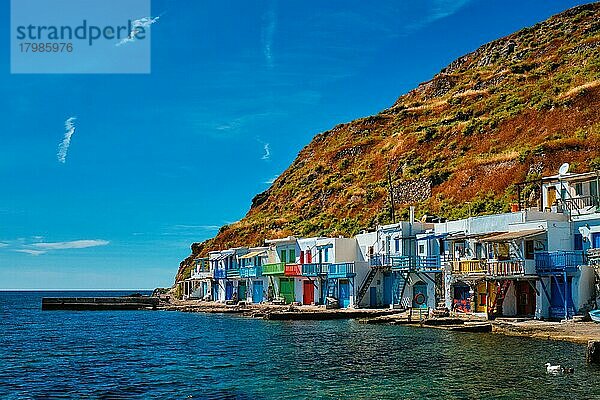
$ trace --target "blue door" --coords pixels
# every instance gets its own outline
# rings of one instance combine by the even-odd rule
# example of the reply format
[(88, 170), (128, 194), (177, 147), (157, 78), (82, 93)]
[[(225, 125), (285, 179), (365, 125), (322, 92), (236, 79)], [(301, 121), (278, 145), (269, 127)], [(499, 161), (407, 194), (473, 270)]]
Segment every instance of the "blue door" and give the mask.
[(350, 288), (349, 281), (347, 280), (340, 280), (339, 285), (339, 295), (340, 307), (345, 308), (349, 307), (350, 303)]
[(418, 282), (413, 285), (413, 293), (412, 308), (427, 308), (427, 285), (422, 282)]
[(371, 307), (375, 307), (378, 305), (377, 302), (377, 291), (376, 287), (370, 287), (370, 293), (369, 291), (370, 299), (370, 305)]
[(600, 249), (600, 233), (593, 233), (592, 236), (592, 245), (594, 249)]
[(388, 305), (392, 303), (392, 285), (393, 281), (392, 276), (388, 274), (389, 275), (384, 275), (383, 286), (383, 303), (384, 305)]
[(258, 303), (262, 302), (263, 298), (263, 282), (261, 281), (254, 281), (252, 287), (253, 287), (252, 294), (252, 302), (254, 303)]
[(214, 301), (218, 301), (219, 297), (219, 287), (218, 282), (213, 282), (211, 291), (212, 293), (212, 300)]
[[(565, 285), (563, 277), (558, 277), (555, 280), (553, 276), (551, 279), (551, 297), (550, 318), (565, 318), (564, 296), (565, 294)], [(574, 314), (574, 305), (571, 292), (572, 278), (568, 276), (566, 288), (567, 304), (567, 310), (570, 317)]]
[(233, 297), (233, 282), (229, 281), (226, 282), (225, 293), (225, 299), (227, 300), (231, 300)]

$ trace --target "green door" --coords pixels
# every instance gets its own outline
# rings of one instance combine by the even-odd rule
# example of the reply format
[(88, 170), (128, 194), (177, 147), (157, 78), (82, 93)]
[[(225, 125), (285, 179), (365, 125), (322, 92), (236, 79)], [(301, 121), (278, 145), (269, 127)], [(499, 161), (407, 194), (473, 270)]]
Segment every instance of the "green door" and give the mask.
[(238, 287), (238, 299), (241, 301), (246, 301), (247, 296), (246, 283), (247, 282), (239, 282)]
[(294, 280), (292, 279), (280, 278), (280, 295), (285, 298), (286, 303), (290, 303), (294, 302)]

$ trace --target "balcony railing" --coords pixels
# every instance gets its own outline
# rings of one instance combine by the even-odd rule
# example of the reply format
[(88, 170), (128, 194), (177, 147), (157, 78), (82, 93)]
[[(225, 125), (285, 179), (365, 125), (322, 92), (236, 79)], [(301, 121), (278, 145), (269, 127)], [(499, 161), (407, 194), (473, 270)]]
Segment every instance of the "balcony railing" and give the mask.
[(351, 277), (355, 275), (355, 266), (354, 262), (349, 262), (347, 263), (336, 263), (328, 265), (327, 270), (327, 278), (344, 278)]
[(484, 260), (475, 259), (473, 260), (459, 260), (451, 261), (452, 269), (452, 274), (486, 274), (487, 270), (486, 261)]
[(390, 256), (391, 260), (392, 270), (439, 270), (441, 267), (440, 260), (440, 256)]
[(227, 275), (227, 271), (224, 269), (218, 268), (214, 270), (214, 278), (217, 279), (226, 279)]
[(534, 257), (536, 266), (536, 272), (539, 274), (547, 274), (568, 272), (572, 272), (576, 271), (577, 267), (585, 264), (585, 259), (583, 251), (555, 251), (551, 252), (536, 252)]
[(301, 276), (302, 274), (302, 269), (300, 264), (286, 264), (284, 270), (284, 275), (289, 276)]
[(525, 265), (524, 260), (504, 260), (488, 259), (486, 265), (487, 263), (487, 274), (493, 276), (504, 276), (523, 275), (525, 272)]
[(587, 252), (588, 265), (600, 266), (600, 249), (589, 249)]
[(226, 271), (226, 274), (227, 278), (239, 278), (240, 276), (240, 270), (238, 269), (230, 269)]
[(557, 199), (556, 201), (557, 211), (561, 212), (568, 211), (580, 210), (591, 207), (599, 208), (600, 206), (599, 198), (596, 196), (580, 196), (580, 197), (564, 199)]
[(275, 263), (267, 264), (263, 265), (263, 269), (262, 274), (265, 275), (283, 275), (285, 272), (285, 263), (279, 262), (281, 263)]
[(262, 276), (262, 267), (260, 266), (248, 266), (240, 268), (239, 273), (240, 277), (243, 278), (249, 278), (258, 277)]
[(303, 264), (301, 265), (302, 271), (302, 276), (313, 277), (314, 277), (327, 274), (328, 263), (325, 264), (321, 263), (322, 264), (316, 263), (306, 263), (308, 264)]
[(386, 255), (370, 255), (369, 258), (369, 266), (372, 267), (380, 267), (391, 266), (391, 261), (390, 256)]
[(212, 278), (212, 274), (209, 268), (197, 268), (191, 271), (191, 278), (194, 279), (203, 279)]

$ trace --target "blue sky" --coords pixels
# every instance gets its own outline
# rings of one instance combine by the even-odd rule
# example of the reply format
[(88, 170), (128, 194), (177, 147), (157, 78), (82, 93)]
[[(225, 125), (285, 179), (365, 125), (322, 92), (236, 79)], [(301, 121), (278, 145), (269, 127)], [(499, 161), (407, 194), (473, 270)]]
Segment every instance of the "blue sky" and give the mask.
[[(428, 80), (449, 62), (487, 42), (533, 24), (581, 2), (536, 0), (499, 2), (447, 0), (414, 1), (382, 0), (375, 3), (356, 0), (214, 1), (153, 0), (151, 13), (162, 16), (152, 28), (152, 74), (144, 75), (10, 75), (8, 30), (2, 31), (0, 79), (0, 289), (140, 289), (171, 285), (180, 260), (188, 255), (190, 243), (212, 237), (220, 226), (243, 218), (254, 195), (267, 189), (271, 180), (283, 171), (314, 135), (339, 123), (378, 112), (422, 81)], [(63, 140), (65, 119), (74, 116), (76, 126), (64, 164), (57, 160), (58, 144)], [(7, 27), (10, 20), (8, 1), (0, 10), (0, 24)]]

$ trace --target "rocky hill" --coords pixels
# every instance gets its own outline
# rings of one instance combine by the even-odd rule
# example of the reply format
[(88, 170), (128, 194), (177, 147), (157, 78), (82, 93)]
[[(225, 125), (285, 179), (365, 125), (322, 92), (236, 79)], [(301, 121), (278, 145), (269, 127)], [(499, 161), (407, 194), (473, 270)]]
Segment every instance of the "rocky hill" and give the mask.
[(239, 222), (222, 227), (215, 238), (192, 245), (192, 255), (182, 262), (177, 275), (178, 280), (190, 269), (192, 259), (211, 250), (237, 246), (262, 244), (264, 239), (294, 235), (352, 235), (365, 228), (390, 221), (388, 170), (392, 181), (397, 202), (396, 215), (406, 219), (409, 205), (416, 205), (417, 215), (432, 214), (452, 218), (464, 217), (468, 212), (478, 214), (507, 211), (515, 198), (515, 183), (556, 172), (561, 163), (570, 162), (575, 172), (600, 167), (600, 2), (568, 10), (541, 23), (485, 45), (451, 63), (431, 80), (402, 96), (389, 108), (376, 115), (340, 125), (315, 137), (268, 190), (255, 196), (248, 214)]

